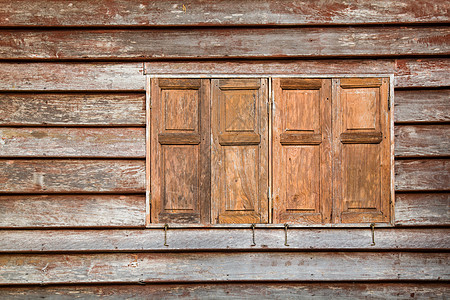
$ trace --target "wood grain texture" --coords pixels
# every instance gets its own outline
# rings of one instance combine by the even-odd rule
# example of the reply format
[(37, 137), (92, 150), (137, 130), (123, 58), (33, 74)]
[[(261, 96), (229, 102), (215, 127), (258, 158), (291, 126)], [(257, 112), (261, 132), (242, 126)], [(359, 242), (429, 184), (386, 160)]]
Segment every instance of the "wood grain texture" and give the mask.
[(150, 168), (151, 194), (151, 219), (152, 223), (210, 223), (210, 141), (210, 80), (188, 79), (152, 79), (150, 88), (152, 105), (151, 116), (151, 136), (149, 157), (151, 164)]
[(0, 63), (0, 91), (69, 91), (114, 91), (118, 90), (123, 91), (145, 91), (145, 78), (142, 74), (143, 70), (142, 63), (61, 63)]
[(443, 26), (431, 27), (390, 27), (302, 28), (256, 28), (192, 29), (124, 30), (42, 31), (24, 31), (8, 30), (0, 32), (0, 59), (106, 59), (110, 60), (127, 59), (140, 59), (145, 60), (175, 58), (223, 58), (281, 58), (290, 57), (299, 58), (340, 56), (351, 57), (366, 57), (406, 55), (443, 55), (450, 54), (449, 38), (450, 28)]
[(331, 79), (282, 79), (274, 78), (273, 83), (273, 146), (273, 215), (274, 223), (330, 223), (332, 211), (332, 172), (331, 147), (332, 129)]
[(85, 126), (145, 126), (145, 95), (136, 93), (124, 94), (99, 93), (91, 94), (64, 94), (0, 94), (0, 126), (20, 125), (23, 126), (76, 126), (80, 125)]
[(210, 284), (178, 284), (136, 285), (96, 285), (84, 286), (76, 285), (72, 286), (32, 287), (0, 287), (0, 297), (13, 300), (20, 299), (33, 299), (42, 298), (50, 300), (81, 299), (102, 299), (106, 297), (120, 299), (143, 299), (147, 298), (158, 299), (241, 299), (257, 300), (264, 299), (337, 299), (347, 300), (352, 299), (375, 299), (379, 300), (390, 299), (406, 299), (410, 298), (427, 299), (447, 299), (450, 295), (450, 285), (446, 283), (429, 283), (421, 282), (419, 283), (242, 283)]
[(426, 194), (420, 193), (408, 194), (400, 193), (396, 195), (395, 212), (395, 225), (419, 225), (448, 226), (450, 222), (450, 193), (432, 193)]
[(395, 153), (396, 157), (417, 157), (424, 156), (428, 157), (433, 156), (439, 157), (440, 156), (450, 156), (450, 125), (397, 125), (395, 128)]
[(450, 190), (450, 159), (422, 159), (418, 160), (399, 160), (395, 162), (395, 191), (446, 191)]
[[(392, 193), (391, 188), (391, 153), (390, 114), (388, 114), (389, 80), (385, 78), (345, 78), (341, 79), (333, 79), (332, 105), (333, 123), (332, 157), (333, 161), (333, 223), (357, 223), (390, 222), (391, 218), (390, 202)], [(371, 136), (383, 137), (379, 143), (373, 143)], [(370, 140), (370, 144), (366, 142)]]
[(445, 58), (423, 58), (421, 59), (384, 59), (374, 60), (363, 59), (359, 60), (349, 59), (344, 59), (334, 60), (330, 59), (320, 60), (308, 60), (294, 61), (290, 60), (276, 61), (258, 61), (250, 62), (246, 61), (214, 62), (153, 62), (145, 63), (145, 74), (152, 74), (253, 74), (262, 74), (284, 75), (301, 74), (315, 75), (332, 74), (395, 74), (395, 88), (441, 87), (450, 86), (450, 80), (447, 73), (450, 66), (450, 60)]
[[(211, 200), (211, 223), (267, 223), (269, 214), (267, 197), (268, 193), (268, 114), (267, 110), (268, 94), (268, 79), (211, 79)], [(249, 135), (255, 138), (249, 139)]]
[[(0, 160), (0, 181), (3, 185), (1, 192), (21, 193), (44, 192), (117, 192), (123, 191), (134, 192), (144, 192), (145, 171), (143, 161), (71, 160)], [(450, 190), (449, 181), (449, 159), (421, 159), (419, 160), (402, 160), (396, 161), (396, 175), (395, 182), (397, 191), (444, 190)]]
[[(144, 226), (145, 208), (145, 196), (97, 195), (54, 195), (32, 196), (20, 195), (22, 196), (0, 196), (0, 228), (34, 228), (67, 227), (71, 228), (76, 227), (103, 227)], [(33, 236), (38, 233), (30, 231)]]
[(127, 193), (145, 192), (145, 166), (143, 160), (0, 160), (0, 182), (1, 186), (0, 193), (76, 193), (91, 192), (100, 193), (104, 192), (113, 193)]
[[(133, 230), (44, 230), (40, 231), (20, 230), (3, 230), (0, 242), (0, 253), (10, 253), (33, 252), (37, 253), (62, 252), (117, 252), (144, 251), (153, 252), (206, 251), (218, 250), (223, 251), (235, 250), (244, 251), (277, 251), (282, 250), (309, 251), (314, 250), (329, 251), (336, 250), (345, 251), (364, 250), (371, 251), (390, 250), (395, 251), (422, 250), (447, 251), (450, 247), (450, 229), (388, 228), (375, 228), (375, 245), (371, 245), (371, 231), (369, 227), (348, 229), (328, 228), (288, 229), (288, 240), (289, 246), (284, 246), (284, 229), (255, 229), (255, 246), (252, 245), (252, 232), (250, 228), (246, 229), (173, 229), (169, 228), (167, 235), (168, 246), (164, 246), (164, 232), (162, 228), (157, 229)], [(133, 225), (138, 224), (138, 217)]]
[(359, 59), (361, 60), (350, 59), (339, 60), (327, 59), (323, 60), (280, 60), (276, 61), (270, 60), (248, 61), (187, 61), (179, 62), (175, 61), (167, 62), (148, 62), (144, 63), (145, 68), (144, 73), (149, 75), (156, 74), (225, 74), (229, 75), (240, 74), (259, 74), (263, 75), (268, 74), (290, 74), (352, 74), (356, 73), (363, 74), (373, 74), (394, 73), (395, 69), (395, 59)]
[(450, 122), (450, 92), (449, 88), (444, 90), (401, 90), (395, 91), (395, 123), (418, 122)]
[(407, 252), (403, 253), (389, 252), (372, 253), (368, 252), (261, 252), (248, 253), (234, 252), (230, 253), (218, 252), (211, 253), (201, 252), (199, 253), (132, 253), (110, 254), (66, 254), (44, 255), (16, 254), (0, 256), (0, 266), (2, 270), (0, 277), (0, 285), (19, 284), (93, 283), (120, 283), (200, 281), (206, 282), (225, 281), (344, 281), (379, 280), (403, 281), (408, 280), (449, 280), (449, 253), (421, 253)]
[(305, 1), (296, 0), (283, 2), (271, 1), (262, 2), (255, 0), (245, 2), (221, 0), (213, 2), (198, 0), (183, 4), (174, 0), (161, 2), (131, 1), (120, 0), (113, 3), (104, 0), (100, 1), (87, 1), (68, 3), (62, 0), (48, 2), (44, 0), (34, 1), (24, 1), (19, 8), (8, 1), (2, 0), (0, 14), (0, 26), (130, 26), (200, 26), (259, 25), (299, 25), (372, 24), (431, 23), (450, 22), (448, 14), (449, 5), (445, 2), (431, 4), (425, 0), (420, 0), (412, 2), (407, 0), (374, 2), (367, 0), (354, 2), (337, 0), (316, 2), (311, 0)]
[(450, 78), (448, 75), (448, 71), (450, 67), (450, 59), (442, 58), (424, 58), (422, 59), (397, 59), (396, 62), (395, 83), (394, 84), (396, 88), (426, 87), (446, 87), (450, 86)]
[(0, 157), (25, 157), (29, 158), (42, 157), (55, 157), (59, 158), (70, 157), (82, 158), (97, 157), (132, 158), (145, 158), (145, 128), (41, 128), (37, 127), (33, 128), (0, 128)]

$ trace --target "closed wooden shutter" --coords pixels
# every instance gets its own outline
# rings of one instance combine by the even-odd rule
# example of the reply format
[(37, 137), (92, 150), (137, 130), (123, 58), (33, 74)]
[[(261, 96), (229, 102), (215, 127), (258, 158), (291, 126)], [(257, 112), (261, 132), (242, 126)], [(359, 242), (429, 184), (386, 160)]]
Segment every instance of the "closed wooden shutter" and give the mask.
[(212, 114), (211, 118), (212, 136), (212, 164), (211, 168), (212, 176), (212, 223), (262, 223), (268, 221), (268, 203), (267, 199), (268, 179), (268, 136), (267, 132), (268, 122), (268, 112), (266, 106), (268, 95), (268, 84), (266, 79), (213, 79), (212, 84)]
[(274, 223), (329, 223), (331, 216), (331, 180), (332, 176), (331, 161), (331, 79), (273, 79), (274, 100), (273, 119), (273, 196), (274, 206), (273, 217)]
[(335, 207), (334, 222), (339, 223), (388, 222), (390, 217), (389, 203), (390, 197), (390, 137), (389, 130), (388, 93), (389, 87), (387, 78), (346, 78), (346, 79), (333, 79), (333, 121), (334, 167), (334, 195)]
[(151, 185), (152, 223), (159, 223), (174, 222), (181, 223), (210, 223), (210, 118), (210, 80), (192, 79), (151, 79), (151, 97), (152, 101), (151, 122)]

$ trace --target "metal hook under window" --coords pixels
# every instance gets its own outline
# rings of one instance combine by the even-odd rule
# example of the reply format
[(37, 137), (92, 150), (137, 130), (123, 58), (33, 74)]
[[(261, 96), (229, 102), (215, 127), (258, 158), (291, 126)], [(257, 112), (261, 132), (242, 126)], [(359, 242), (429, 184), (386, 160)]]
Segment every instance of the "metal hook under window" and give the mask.
[(288, 241), (288, 237), (287, 233), (289, 225), (287, 223), (285, 224), (284, 225), (285, 237), (285, 241), (284, 245), (287, 246), (289, 246)]
[(167, 243), (167, 236), (168, 224), (165, 224), (164, 227), (164, 246), (169, 246)]
[(251, 226), (252, 232), (252, 245), (250, 246), (256, 246), (255, 239), (255, 226), (254, 222)]
[(372, 237), (372, 241), (371, 246), (375, 246), (375, 238), (374, 234), (375, 224), (373, 223), (370, 225), (371, 229)]

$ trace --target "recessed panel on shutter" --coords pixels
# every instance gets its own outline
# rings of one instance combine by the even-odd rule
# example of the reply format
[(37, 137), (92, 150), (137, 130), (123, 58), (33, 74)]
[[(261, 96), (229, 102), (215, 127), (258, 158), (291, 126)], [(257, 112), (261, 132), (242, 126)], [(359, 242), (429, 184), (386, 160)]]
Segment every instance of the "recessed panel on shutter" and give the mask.
[(390, 215), (389, 209), (390, 189), (390, 143), (388, 101), (388, 78), (346, 78), (333, 80), (333, 127), (334, 161), (335, 166), (334, 179), (335, 222), (340, 223), (388, 222)]
[(211, 164), (212, 180), (211, 191), (213, 223), (263, 223), (268, 221), (268, 203), (267, 199), (268, 179), (268, 136), (267, 132), (268, 122), (266, 103), (268, 98), (268, 87), (267, 80), (261, 79), (213, 79), (212, 83), (212, 106), (211, 117), (212, 139)]
[(210, 144), (209, 111), (210, 87), (209, 80), (193, 79), (152, 79), (151, 86), (152, 109), (151, 114), (151, 214), (153, 223), (168, 223), (172, 222), (183, 223), (209, 223), (210, 213)]
[(274, 206), (273, 217), (274, 223), (330, 223), (331, 204), (331, 79), (273, 79), (274, 100), (273, 117), (273, 196)]

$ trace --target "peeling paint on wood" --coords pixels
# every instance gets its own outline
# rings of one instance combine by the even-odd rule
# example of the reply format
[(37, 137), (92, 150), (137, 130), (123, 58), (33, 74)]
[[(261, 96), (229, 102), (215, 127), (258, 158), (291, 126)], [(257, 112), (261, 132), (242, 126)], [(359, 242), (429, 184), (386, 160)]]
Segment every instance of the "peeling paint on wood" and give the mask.
[(417, 160), (400, 160), (395, 162), (395, 187), (396, 191), (446, 191), (450, 190), (450, 159), (421, 159)]
[(334, 57), (338, 56), (351, 57), (369, 57), (403, 55), (443, 55), (450, 54), (449, 40), (450, 36), (450, 28), (446, 26), (434, 26), (430, 27), (332, 27), (318, 28), (314, 27), (304, 28), (222, 28), (192, 29), (124, 30), (42, 31), (0, 31), (0, 59), (106, 59), (110, 60), (131, 59), (140, 59), (197, 58), (287, 58)]
[(35, 90), (44, 91), (145, 91), (145, 78), (143, 75), (143, 68), (142, 63), (54, 63), (0, 63), (0, 90), (7, 91), (31, 91)]
[(82, 193), (91, 192), (100, 193), (104, 192), (125, 193), (145, 192), (145, 169), (144, 160), (29, 160), (0, 160), (0, 193)]
[(450, 222), (450, 193), (430, 193), (426, 194), (422, 193), (415, 193), (407, 194), (401, 193), (396, 195), (395, 212), (395, 225), (402, 225), (413, 226), (418, 224), (425, 225), (448, 226)]
[(396, 157), (418, 157), (422, 156), (429, 157), (450, 156), (450, 125), (395, 125), (395, 153)]
[(442, 90), (401, 90), (395, 91), (395, 123), (408, 122), (450, 122), (450, 89), (444, 89)]
[(226, 253), (222, 252), (200, 253), (174, 253), (70, 254), (40, 255), (0, 255), (0, 265), (2, 272), (0, 276), (0, 284), (30, 284), (81, 283), (121, 283), (158, 282), (162, 283), (186, 281), (208, 282), (225, 281), (330, 281), (389, 280), (393, 281), (416, 280), (449, 280), (449, 253), (424, 253), (406, 252), (402, 253), (384, 252), (377, 253), (365, 252), (262, 252), (242, 253), (238, 252)]
[(3, 0), (0, 5), (0, 26), (152, 26), (206, 26), (253, 25), (305, 25), (374, 24), (431, 23), (450, 22), (448, 13), (449, 5), (446, 1), (431, 3), (426, 0), (410, 1), (406, 0), (386, 1), (373, 1), (369, 0), (349, 1), (336, 0), (328, 1), (301, 0), (285, 1), (232, 1), (220, 0), (212, 1), (192, 0), (187, 2), (171, 1), (129, 1), (123, 0), (111, 2), (107, 1), (79, 1), (69, 2), (61, 0), (51, 2), (43, 0), (27, 1), (18, 7), (9, 1)]
[(145, 95), (133, 93), (129, 94), (98, 93), (92, 94), (61, 94), (0, 94), (0, 126), (7, 126), (80, 126), (145, 126)]
[[(252, 232), (250, 227), (246, 229), (169, 229), (167, 236), (168, 246), (164, 246), (164, 231), (160, 228), (140, 230), (42, 230), (38, 231), (22, 230), (3, 230), (0, 242), (0, 253), (7, 253), (34, 252), (38, 253), (57, 252), (105, 252), (114, 251), (118, 252), (129, 251), (163, 252), (186, 251), (228, 251), (232, 250), (247, 251), (277, 251), (281, 250), (300, 251), (318, 250), (323, 251), (363, 250), (372, 251), (388, 250), (399, 251), (424, 250), (447, 251), (450, 247), (450, 229), (388, 228), (375, 228), (375, 235), (376, 244), (372, 246), (371, 231), (369, 227), (363, 229), (359, 228), (346, 229), (330, 228), (317, 228), (289, 229), (289, 247), (284, 245), (284, 229), (255, 229), (255, 245), (252, 245)], [(102, 216), (96, 226), (107, 221), (106, 216)], [(113, 204), (118, 204), (118, 201), (111, 200)], [(42, 226), (48, 223), (43, 219)], [(137, 211), (137, 207), (132, 207), (133, 211)], [(114, 218), (119, 213), (112, 213)], [(123, 205), (129, 201), (122, 200)], [(102, 205), (99, 211), (104, 212)], [(86, 215), (82, 213), (81, 220)]]
[(45, 157), (75, 157), (82, 158), (103, 157), (126, 158), (145, 158), (145, 128), (33, 128), (0, 128), (0, 135), (2, 146), (0, 153), (0, 157), (26, 157), (30, 158)]
[(43, 298), (50, 300), (70, 299), (79, 298), (97, 299), (108, 297), (120, 299), (143, 299), (147, 298), (158, 299), (245, 299), (253, 300), (268, 299), (341, 299), (345, 300), (352, 299), (406, 299), (410, 298), (425, 299), (447, 299), (450, 295), (450, 285), (441, 283), (329, 283), (258, 283), (200, 284), (178, 284), (136, 285), (107, 285), (34, 287), (0, 287), (0, 296), (8, 299)]
[[(63, 227), (83, 227), (87, 228), (98, 227), (122, 227), (126, 226), (138, 227), (144, 225), (145, 207), (145, 196), (121, 195), (51, 195), (33, 196), (21, 195), (19, 196), (0, 196), (0, 228), (41, 228), (54, 227), (58, 228)], [(36, 232), (30, 232), (35, 237), (38, 233)], [(95, 237), (92, 241), (96, 242)]]

